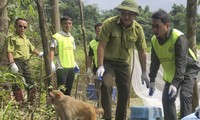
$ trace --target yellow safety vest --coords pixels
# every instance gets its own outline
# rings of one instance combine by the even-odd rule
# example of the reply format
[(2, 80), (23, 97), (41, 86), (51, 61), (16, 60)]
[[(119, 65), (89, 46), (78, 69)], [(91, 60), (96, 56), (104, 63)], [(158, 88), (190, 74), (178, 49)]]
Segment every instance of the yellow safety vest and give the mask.
[(93, 51), (94, 55), (94, 63), (97, 68), (97, 51), (99, 42), (94, 39), (89, 43)]
[[(172, 33), (169, 39), (170, 40), (167, 40), (165, 44), (161, 45), (159, 43), (155, 35), (153, 36), (151, 42), (152, 40), (152, 44), (155, 51), (163, 67), (164, 71), (163, 79), (168, 82), (171, 83), (174, 77), (175, 73), (175, 57), (174, 46), (179, 36), (183, 35), (183, 33), (176, 29), (173, 29)], [(195, 60), (196, 58), (194, 54), (190, 48), (189, 51), (189, 53)]]
[(53, 39), (54, 38), (57, 40), (58, 44), (58, 50), (60, 63), (63, 68), (70, 68), (75, 67), (74, 49), (73, 45), (74, 41), (74, 38), (71, 36), (64, 36), (59, 33), (57, 33), (53, 35)]

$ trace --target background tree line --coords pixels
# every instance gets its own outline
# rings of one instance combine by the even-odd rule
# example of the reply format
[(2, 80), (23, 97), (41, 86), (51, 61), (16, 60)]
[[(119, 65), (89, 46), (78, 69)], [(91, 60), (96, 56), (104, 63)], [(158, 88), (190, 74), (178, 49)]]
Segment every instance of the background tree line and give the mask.
[[(28, 33), (32, 36), (32, 42), (37, 43), (41, 41), (38, 35), (39, 28), (38, 17), (36, 6), (36, 4), (31, 0), (21, 1), (23, 0), (9, 0), (7, 1), (8, 13), (8, 29), (9, 31), (5, 34), (8, 35), (10, 34), (8, 33), (13, 31), (13, 26), (14, 22), (17, 17), (23, 17), (27, 19), (28, 19), (30, 28)], [(102, 22), (107, 18), (118, 14), (118, 11), (113, 8), (109, 10), (101, 10), (96, 6), (98, 5), (85, 5), (84, 3), (83, 7), (84, 17), (84, 21), (86, 33), (86, 38), (88, 43), (95, 35), (94, 31), (94, 27), (95, 23), (100, 22)], [(78, 45), (82, 43), (82, 40), (80, 24), (79, 0), (60, 0), (59, 2), (60, 16), (62, 16), (67, 15), (72, 17), (73, 19), (73, 29), (72, 33), (75, 38)], [(171, 9), (169, 13), (170, 14), (172, 27), (176, 28), (183, 31), (185, 34), (186, 32), (186, 8), (182, 5), (178, 5), (174, 4)], [(140, 5), (139, 10), (141, 14), (137, 17), (137, 21), (143, 26), (147, 42), (148, 41), (149, 41), (152, 36), (151, 27), (151, 16), (153, 12), (149, 10), (149, 6), (145, 6), (143, 9)], [(50, 31), (52, 35), (53, 33), (53, 29), (51, 25), (51, 12), (48, 12), (52, 9), (49, 5), (49, 1), (47, 0), (46, 0), (45, 5), (46, 20)], [(200, 42), (200, 29), (197, 29), (197, 42)], [(200, 18), (198, 13), (197, 18), (197, 28), (199, 28), (200, 24)], [(0, 40), (3, 41), (3, 39)]]

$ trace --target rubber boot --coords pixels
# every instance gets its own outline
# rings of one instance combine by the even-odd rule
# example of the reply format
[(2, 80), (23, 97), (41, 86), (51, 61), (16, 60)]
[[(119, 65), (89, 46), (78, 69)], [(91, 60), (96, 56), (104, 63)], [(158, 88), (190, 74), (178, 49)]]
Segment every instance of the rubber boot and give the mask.
[(13, 91), (14, 97), (15, 95), (15, 100), (20, 103), (20, 104), (24, 102), (24, 99), (22, 90), (16, 90), (18, 91)]
[(35, 100), (37, 91), (36, 87), (34, 87), (30, 89), (29, 88), (27, 92), (28, 96), (27, 95), (28, 99), (28, 102), (32, 105), (33, 105)]

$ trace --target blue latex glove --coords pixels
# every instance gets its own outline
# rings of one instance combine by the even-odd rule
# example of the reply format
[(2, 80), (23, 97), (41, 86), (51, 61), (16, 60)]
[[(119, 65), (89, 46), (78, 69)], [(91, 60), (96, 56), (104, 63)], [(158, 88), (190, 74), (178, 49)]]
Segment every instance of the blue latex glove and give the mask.
[(79, 67), (76, 62), (75, 66), (75, 70), (74, 68), (75, 72), (75, 73), (79, 73), (80, 72)]
[(153, 96), (153, 95), (155, 91), (155, 82), (150, 82), (149, 89), (149, 96)]
[(98, 76), (98, 80), (102, 81), (102, 77), (100, 76)]

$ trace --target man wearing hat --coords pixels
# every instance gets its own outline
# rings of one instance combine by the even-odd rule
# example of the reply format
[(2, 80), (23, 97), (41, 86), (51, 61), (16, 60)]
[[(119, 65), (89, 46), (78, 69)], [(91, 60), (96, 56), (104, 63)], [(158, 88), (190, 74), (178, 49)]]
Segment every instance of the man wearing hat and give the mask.
[(104, 114), (103, 119), (108, 120), (112, 120), (112, 97), (111, 97), (113, 85), (113, 80), (115, 80), (118, 92), (118, 96), (117, 105), (115, 116), (115, 120), (126, 120), (127, 109), (130, 92), (131, 78), (129, 64), (128, 60), (132, 52), (129, 51), (134, 50), (134, 45), (138, 51), (139, 59), (141, 66), (142, 74), (141, 76), (142, 84), (146, 83), (146, 87), (150, 86), (149, 85), (149, 81), (146, 72), (146, 44), (145, 37), (143, 29), (140, 24), (135, 21), (137, 15), (139, 15), (137, 4), (134, 0), (124, 0), (116, 9), (120, 12), (119, 16), (115, 16), (107, 19), (103, 23), (99, 38), (98, 53), (98, 66), (97, 75), (102, 78), (101, 97), (102, 106), (104, 110)]

